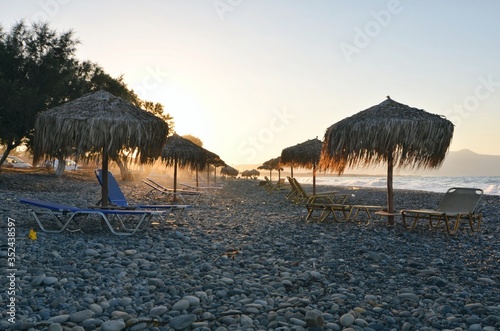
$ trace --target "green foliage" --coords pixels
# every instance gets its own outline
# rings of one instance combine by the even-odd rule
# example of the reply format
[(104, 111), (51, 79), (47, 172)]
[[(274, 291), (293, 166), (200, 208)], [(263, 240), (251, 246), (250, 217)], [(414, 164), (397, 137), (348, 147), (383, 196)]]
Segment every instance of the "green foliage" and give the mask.
[(37, 113), (62, 102), (67, 96), (67, 87), (75, 72), (75, 65), (74, 54), (78, 41), (74, 40), (71, 31), (59, 34), (49, 29), (48, 24), (35, 24), (30, 28), (21, 22), (14, 25), (10, 33), (4, 33), (1, 28), (0, 39), (0, 102), (0, 142), (7, 147), (4, 157), (14, 148), (20, 145), (32, 131)]

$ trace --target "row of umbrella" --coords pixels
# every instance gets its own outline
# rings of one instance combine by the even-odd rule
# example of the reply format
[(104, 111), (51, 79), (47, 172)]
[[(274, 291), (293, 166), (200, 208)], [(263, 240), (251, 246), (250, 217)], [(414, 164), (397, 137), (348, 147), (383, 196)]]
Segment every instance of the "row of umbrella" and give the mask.
[[(225, 165), (218, 155), (208, 151), (177, 135), (167, 138), (169, 129), (166, 123), (157, 117), (103, 90), (99, 90), (41, 113), (38, 117), (35, 125), (34, 144), (34, 164), (45, 158), (59, 157), (64, 158), (74, 155), (80, 159), (86, 159), (101, 155), (103, 172), (102, 199), (103, 204), (107, 204), (107, 171), (109, 158), (117, 158), (122, 150), (134, 151), (137, 161), (141, 163), (152, 162), (160, 156), (166, 164), (174, 166), (174, 189), (176, 189), (176, 179), (177, 167), (189, 167), (193, 170), (203, 170), (207, 164), (213, 164), (217, 167)], [(280, 171), (282, 165), (308, 167), (313, 169), (314, 185), (316, 169), (328, 170), (342, 174), (348, 167), (377, 165), (383, 163), (387, 165), (388, 212), (394, 213), (392, 177), (395, 167), (432, 168), (441, 166), (447, 153), (453, 134), (453, 124), (444, 117), (399, 103), (388, 97), (385, 101), (347, 118), (331, 126), (326, 130), (323, 142), (313, 139), (289, 148), (282, 151), (281, 157), (267, 161), (259, 168)], [(389, 222), (393, 223), (393, 218), (389, 218)]]
[(135, 152), (135, 160), (140, 163), (151, 163), (160, 156), (167, 166), (174, 165), (174, 190), (177, 190), (177, 168), (188, 168), (198, 171), (202, 170), (208, 165), (213, 164), (218, 166), (225, 165), (218, 155), (203, 148), (176, 134), (168, 136), (169, 130), (167, 123), (152, 114), (103, 90), (99, 90), (40, 113), (35, 123), (33, 151), (35, 164), (41, 160), (56, 157), (63, 158), (74, 156), (79, 159), (94, 159), (102, 156), (103, 183), (102, 188), (102, 204), (107, 206), (108, 186), (108, 163), (110, 158), (118, 158), (121, 151), (126, 150)]
[[(290, 166), (293, 178), (293, 166), (313, 169), (313, 195), (316, 190), (316, 170), (330, 171), (341, 174), (347, 169), (359, 166), (369, 167), (383, 164), (387, 164), (387, 211), (394, 215), (393, 173), (395, 168), (436, 168), (440, 166), (446, 157), (453, 134), (454, 124), (443, 116), (430, 113), (423, 110), (399, 103), (388, 97), (383, 102), (344, 119), (327, 128), (322, 142), (317, 138), (283, 149), (280, 157), (267, 161), (262, 165), (277, 170), (282, 166)], [(389, 215), (389, 224), (394, 224), (394, 217)]]

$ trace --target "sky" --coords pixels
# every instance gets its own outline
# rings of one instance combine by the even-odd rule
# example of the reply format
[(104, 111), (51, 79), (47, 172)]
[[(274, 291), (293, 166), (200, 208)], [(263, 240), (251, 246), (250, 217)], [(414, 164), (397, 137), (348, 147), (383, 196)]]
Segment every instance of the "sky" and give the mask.
[(0, 0), (0, 24), (7, 32), (17, 22), (48, 22), (50, 27), (59, 32), (73, 31), (79, 42), (76, 58), (97, 63), (114, 78), (123, 75), (125, 81), (142, 99), (161, 103), (174, 119), (176, 132), (181, 135), (189, 134), (200, 138), (207, 149), (216, 153), (229, 165), (260, 164), (281, 154), (282, 149), (317, 137), (322, 140), (326, 129), (340, 120), (384, 101), (388, 95), (395, 101), (445, 116), (454, 123), (455, 129), (450, 151), (469, 149), (479, 154), (500, 155), (500, 42), (500, 1), (484, 0), (479, 7), (476, 1), (384, 0), (357, 1), (323, 0), (84, 0)]

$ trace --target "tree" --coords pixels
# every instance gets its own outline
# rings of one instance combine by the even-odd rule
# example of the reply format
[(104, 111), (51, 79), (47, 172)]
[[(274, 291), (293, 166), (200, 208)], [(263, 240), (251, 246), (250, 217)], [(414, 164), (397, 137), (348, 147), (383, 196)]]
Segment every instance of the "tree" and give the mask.
[[(13, 26), (12, 30), (5, 34), (1, 25), (0, 28), (0, 144), (5, 145), (6, 149), (0, 161), (0, 166), (12, 150), (23, 143), (30, 147), (35, 120), (38, 113), (79, 97), (87, 93), (103, 89), (146, 110), (150, 111), (167, 122), (171, 131), (174, 125), (173, 119), (169, 114), (165, 114), (162, 104), (141, 100), (133, 90), (128, 89), (122, 76), (114, 78), (109, 75), (98, 65), (89, 61), (79, 62), (75, 57), (76, 46), (80, 43), (73, 36), (73, 31), (65, 32), (60, 34), (50, 29), (47, 23), (35, 23), (29, 28), (22, 21)], [(127, 156), (134, 151), (123, 151), (123, 160), (119, 158), (115, 160), (120, 167), (123, 178), (128, 178)], [(56, 175), (63, 174), (65, 161), (60, 155), (54, 155), (59, 161), (60, 166), (56, 171)]]
[(69, 97), (68, 92), (71, 88), (71, 79), (75, 76), (76, 62), (74, 55), (78, 41), (74, 39), (72, 31), (59, 34), (54, 31), (50, 30), (47, 23), (34, 23), (30, 29), (22, 21), (13, 26), (12, 30), (6, 34), (0, 26), (0, 101), (0, 143), (7, 147), (0, 161), (0, 166), (12, 150), (28, 139), (33, 128), (37, 113), (64, 102)]
[(162, 119), (167, 123), (169, 128), (169, 132), (173, 134), (175, 125), (173, 117), (168, 113), (164, 113), (164, 106), (160, 103), (155, 103), (148, 101), (142, 101), (138, 106), (154, 114), (158, 117)]
[(182, 137), (188, 140), (189, 140), (195, 144), (201, 147), (203, 147), (203, 143), (200, 138), (194, 136), (189, 134), (185, 135), (182, 136)]

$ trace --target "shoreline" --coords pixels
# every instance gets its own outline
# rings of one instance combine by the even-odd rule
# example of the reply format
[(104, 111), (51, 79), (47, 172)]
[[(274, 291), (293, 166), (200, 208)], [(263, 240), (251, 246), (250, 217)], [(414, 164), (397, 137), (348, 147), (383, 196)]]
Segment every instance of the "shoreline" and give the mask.
[[(100, 196), (100, 188), (93, 174), (68, 174), (59, 179), (47, 174), (17, 174), (5, 176), (1, 173), (0, 197), (4, 202), (0, 211), (2, 218), (13, 217), (17, 221), (16, 328), (46, 330), (52, 324), (62, 330), (72, 330), (77, 327), (99, 330), (249, 330), (333, 330), (370, 328), (374, 330), (494, 330), (500, 326), (500, 252), (499, 235), (500, 197), (484, 195), (479, 205), (486, 212), (482, 232), (471, 234), (461, 229), (457, 235), (451, 237), (443, 229), (431, 230), (423, 223), (411, 232), (398, 225), (389, 229), (383, 221), (335, 223), (330, 220), (321, 223), (305, 222), (306, 209), (288, 202), (282, 193), (268, 193), (253, 180), (218, 180), (225, 188), (202, 197), (187, 219), (151, 227), (129, 237), (119, 237), (95, 226), (86, 226), (83, 232), (52, 234), (42, 232), (36, 227), (38, 238), (34, 242), (25, 237), (30, 228), (36, 225), (25, 213), (26, 207), (17, 202), (17, 198), (40, 198), (83, 206)], [(395, 190), (397, 208), (431, 207), (439, 202), (440, 193)], [(341, 193), (350, 193), (349, 202), (370, 204), (386, 200), (383, 189), (359, 189), (331, 186)], [(144, 202), (147, 189), (140, 181), (118, 182), (129, 202)], [(0, 240), (6, 253), (7, 226), (2, 222)], [(0, 328), (14, 327), (7, 322), (6, 311), (1, 311)], [(2, 302), (9, 302), (8, 292), (3, 290), (0, 294)], [(5, 275), (1, 282), (3, 289), (9, 288)], [(310, 192), (311, 186), (303, 185)]]

